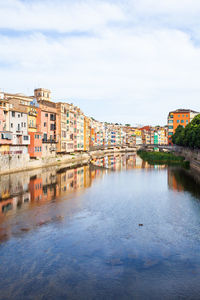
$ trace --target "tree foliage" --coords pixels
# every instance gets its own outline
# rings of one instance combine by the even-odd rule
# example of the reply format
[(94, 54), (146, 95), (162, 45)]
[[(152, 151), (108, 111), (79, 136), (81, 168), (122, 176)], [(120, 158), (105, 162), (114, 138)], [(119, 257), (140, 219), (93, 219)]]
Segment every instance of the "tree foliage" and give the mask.
[(184, 129), (180, 124), (177, 128), (173, 136), (172, 137), (172, 142), (177, 145), (193, 148), (200, 148), (200, 115), (199, 113)]

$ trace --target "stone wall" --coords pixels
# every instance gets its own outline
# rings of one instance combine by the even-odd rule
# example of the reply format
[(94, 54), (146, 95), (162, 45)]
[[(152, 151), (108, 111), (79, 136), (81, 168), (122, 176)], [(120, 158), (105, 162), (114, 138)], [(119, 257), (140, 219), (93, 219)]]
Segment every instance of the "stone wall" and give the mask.
[(181, 147), (175, 146), (173, 151), (174, 151), (176, 155), (180, 155), (184, 157), (185, 157), (186, 160), (190, 161), (190, 167), (194, 169), (200, 173), (200, 150), (195, 149), (195, 150), (189, 148), (183, 147)]
[(19, 155), (0, 155), (0, 174), (4, 174), (23, 171), (26, 171), (39, 168), (45, 168), (49, 166), (57, 166), (62, 165), (68, 167), (76, 166), (76, 165), (88, 163), (91, 157), (87, 154), (65, 155), (61, 155), (54, 157), (48, 157), (34, 160), (30, 160), (28, 154), (21, 154)]
[(29, 161), (29, 154), (11, 154), (1, 155), (0, 153), (0, 172), (1, 172), (5, 171), (20, 168), (18, 169), (26, 167)]

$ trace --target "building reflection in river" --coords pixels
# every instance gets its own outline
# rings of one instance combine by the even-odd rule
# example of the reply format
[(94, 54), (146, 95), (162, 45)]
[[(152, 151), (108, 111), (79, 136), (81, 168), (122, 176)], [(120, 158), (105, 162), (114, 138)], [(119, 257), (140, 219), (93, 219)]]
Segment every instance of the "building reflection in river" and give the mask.
[(117, 154), (110, 156), (106, 156), (101, 158), (97, 158), (92, 161), (93, 165), (106, 169), (112, 170), (115, 171), (119, 171), (133, 169), (137, 169), (135, 168), (142, 169), (162, 169), (167, 167), (164, 165), (151, 165), (144, 161), (135, 153), (136, 154)]
[(198, 173), (195, 173), (195, 171), (189, 170), (182, 168), (175, 168), (171, 167), (169, 168), (168, 169), (168, 187), (175, 192), (180, 192), (187, 191), (191, 193), (195, 197), (200, 199), (200, 191), (199, 187), (200, 181), (200, 177)]
[(0, 217), (11, 214), (22, 207), (26, 208), (36, 205), (40, 205), (49, 201), (65, 197), (71, 193), (83, 191), (86, 188), (90, 187), (93, 179), (103, 176), (104, 170), (92, 170), (89, 165), (75, 168), (76, 169), (65, 169), (55, 170), (54, 168), (42, 169), (30, 172), (6, 175), (0, 176)]
[[(150, 165), (135, 154), (128, 155), (126, 154), (117, 154), (119, 155), (107, 156), (101, 158), (95, 159), (92, 166), (87, 165), (78, 167), (73, 169), (66, 168), (56, 169), (52, 167), (48, 168), (14, 174), (4, 175), (0, 176), (0, 217), (6, 216), (13, 213), (14, 211), (19, 210), (23, 207), (23, 209), (27, 209), (33, 206), (41, 205), (46, 202), (65, 197), (72, 193), (83, 192), (85, 189), (90, 187), (93, 181), (103, 176), (108, 170), (117, 171), (128, 170), (136, 168), (144, 168), (149, 169), (157, 167)], [(166, 166), (158, 166), (160, 169)]]

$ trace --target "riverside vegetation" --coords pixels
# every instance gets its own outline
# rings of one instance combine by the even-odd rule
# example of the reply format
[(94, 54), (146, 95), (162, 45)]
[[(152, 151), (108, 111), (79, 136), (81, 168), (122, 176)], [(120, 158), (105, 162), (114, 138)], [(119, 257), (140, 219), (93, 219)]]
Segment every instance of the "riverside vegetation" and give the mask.
[(195, 149), (195, 148), (200, 149), (200, 114), (199, 114), (184, 128), (183, 126), (179, 125), (176, 130), (173, 136), (172, 137), (172, 142), (177, 145), (185, 147), (187, 147)]
[(189, 168), (189, 162), (184, 160), (186, 159), (185, 158), (181, 156), (177, 156), (172, 153), (161, 152), (157, 152), (153, 151), (154, 152), (148, 152), (143, 150), (139, 150), (137, 153), (142, 159), (152, 165), (157, 164), (177, 165), (180, 165), (184, 167)]

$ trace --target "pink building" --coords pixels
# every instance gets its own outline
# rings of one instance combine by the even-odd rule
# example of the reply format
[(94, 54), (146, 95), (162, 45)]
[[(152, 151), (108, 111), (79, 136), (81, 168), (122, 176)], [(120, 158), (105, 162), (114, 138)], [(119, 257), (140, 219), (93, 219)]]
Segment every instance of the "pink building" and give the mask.
[(56, 154), (56, 145), (58, 141), (56, 128), (57, 114), (56, 104), (52, 102), (48, 101), (40, 101), (39, 103), (41, 111), (41, 123), (42, 143), (42, 154), (44, 157), (51, 156), (55, 156)]

